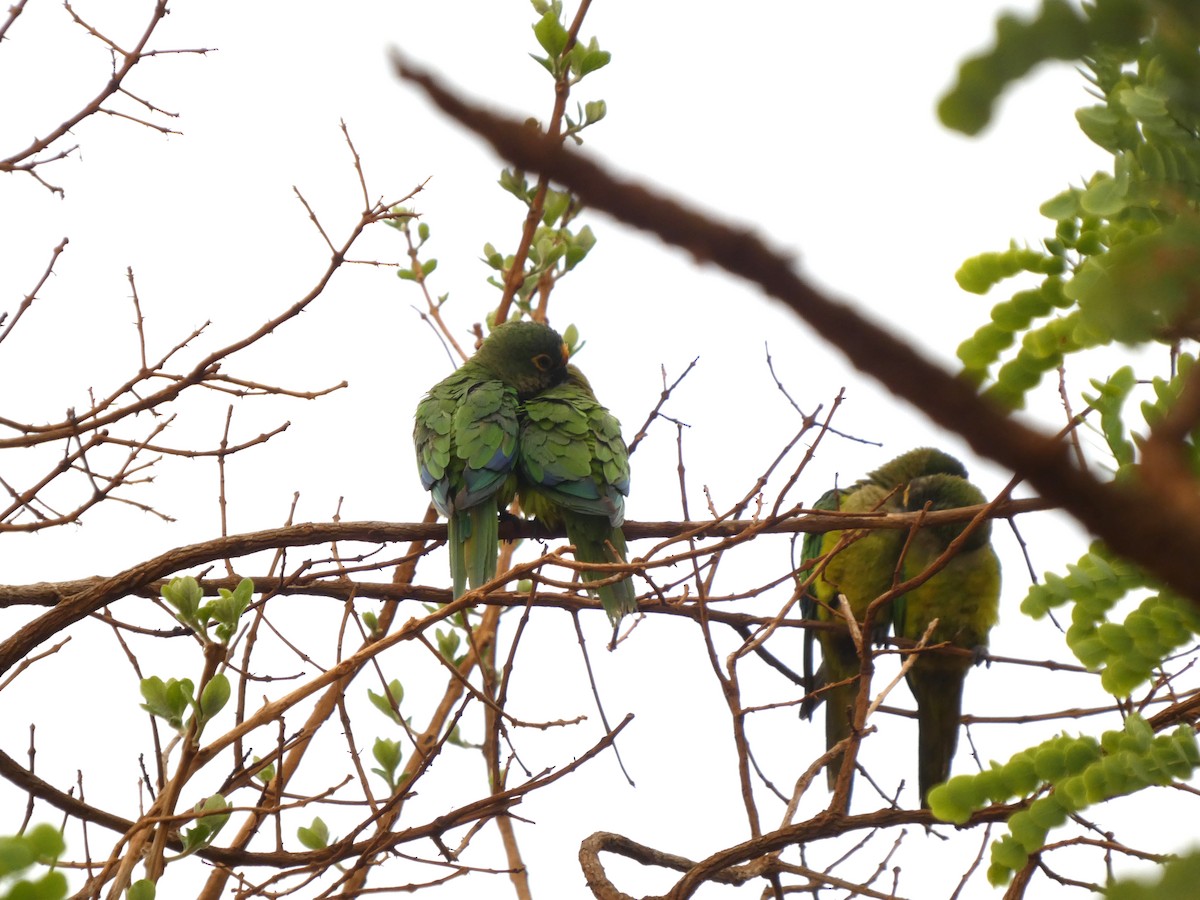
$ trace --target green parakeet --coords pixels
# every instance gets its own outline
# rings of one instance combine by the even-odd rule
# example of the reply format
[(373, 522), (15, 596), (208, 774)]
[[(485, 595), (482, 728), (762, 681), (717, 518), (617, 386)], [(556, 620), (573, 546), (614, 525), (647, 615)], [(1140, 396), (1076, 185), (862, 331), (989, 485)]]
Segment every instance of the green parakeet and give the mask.
[[(990, 629), (996, 624), (999, 612), (1000, 564), (990, 543), (991, 523), (985, 520), (973, 531), (954, 558), (921, 586), (904, 594), (893, 603), (895, 635), (918, 641), (934, 618), (939, 620), (929, 639), (930, 645), (946, 642), (964, 649), (981, 652), (986, 646)], [(917, 706), (919, 730), (919, 758), (918, 781), (921, 806), (926, 806), (929, 789), (948, 778), (957, 743), (961, 714), (963, 685), (968, 671), (976, 659), (935, 652), (920, 652), (906, 676)], [(903, 504), (908, 511), (920, 511), (929, 502), (932, 510), (957, 508), (986, 503), (983, 493), (964, 478), (945, 474), (913, 479), (906, 492)], [(903, 576), (906, 581), (926, 570), (965, 529), (965, 523), (921, 528), (911, 541), (903, 562)]]
[[(621, 526), (624, 519), (624, 498), (628, 494), (630, 478), (628, 454), (617, 419), (598, 402), (585, 376), (571, 364), (565, 381), (525, 400), (519, 442), (519, 498), (523, 511), (552, 527), (564, 526), (579, 562), (610, 563), (627, 560), (627, 546)], [(614, 626), (626, 614), (637, 611), (633, 581), (629, 577), (594, 589)], [(607, 572), (582, 572), (584, 582), (612, 577)]]
[(418, 405), (415, 418), (414, 439), (420, 477), (438, 511), (447, 518), (450, 563), (455, 599), (465, 592), (467, 583), (476, 588), (495, 576), (498, 556), (498, 512), (512, 500), (516, 487), (516, 464), (521, 402), (562, 382), (567, 375), (568, 349), (558, 333), (544, 324), (526, 320), (501, 324), (492, 331), (474, 355), (452, 374), (431, 388)]
[[(844, 595), (855, 618), (861, 620), (871, 602), (891, 588), (906, 534), (898, 529), (878, 529), (867, 533), (830, 558), (802, 601), (802, 612), (805, 618), (845, 624), (838, 610), (838, 594)], [(815, 674), (813, 654), (814, 631), (806, 632), (804, 665), (809, 694), (801, 707), (801, 716), (809, 719), (818, 703), (826, 700), (826, 748), (831, 748), (850, 734), (852, 707), (859, 687), (854, 679), (861, 671), (861, 660), (848, 630), (823, 630), (814, 635), (821, 646), (822, 664)], [(941, 472), (966, 475), (960, 461), (934, 448), (918, 448), (899, 456), (846, 489), (833, 489), (822, 496), (812, 508), (857, 513), (902, 511), (902, 490), (912, 478)], [(804, 562), (831, 554), (843, 536), (844, 531), (806, 534), (802, 549)], [(888, 610), (881, 610), (874, 619), (874, 627), (867, 639), (877, 643), (885, 639), (890, 621)], [(827, 766), (828, 785), (832, 790), (841, 767), (838, 760)], [(844, 681), (849, 683), (830, 688), (815, 696), (816, 689)]]

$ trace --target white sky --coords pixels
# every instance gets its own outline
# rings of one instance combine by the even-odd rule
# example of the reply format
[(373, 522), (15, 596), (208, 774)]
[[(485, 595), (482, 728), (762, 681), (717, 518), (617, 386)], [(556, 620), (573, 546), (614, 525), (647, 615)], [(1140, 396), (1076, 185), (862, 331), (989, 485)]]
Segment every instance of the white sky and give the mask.
[[(432, 228), (433, 291), (452, 294), (444, 313), (461, 334), (497, 301), (479, 257), (485, 241), (511, 252), (523, 209), (494, 183), (502, 164), (391, 77), (385, 55), (395, 45), (470, 94), (521, 116), (549, 114), (552, 82), (531, 59), (533, 10), (523, 2), (177, 3), (151, 43), (155, 48), (217, 48), (207, 56), (165, 55), (140, 64), (126, 87), (178, 119), (152, 118), (184, 133), (167, 137), (115, 117), (93, 117), (73, 135), (81, 150), (42, 173), (66, 192), (60, 201), (27, 176), (4, 179), (0, 235), (0, 309), (12, 309), (37, 280), (61, 237), (72, 241), (35, 307), (0, 351), (0, 416), (50, 420), (129, 376), (136, 353), (126, 267), (134, 268), (153, 356), (212, 319), (191, 360), (250, 330), (307, 292), (327, 263), (323, 245), (291, 189), (302, 191), (336, 243), (355, 221), (362, 203), (339, 121), (347, 122), (373, 194), (394, 200), (429, 178), (414, 206)], [(577, 100), (606, 99), (610, 116), (585, 134), (591, 153), (794, 251), (808, 276), (904, 333), (946, 364), (995, 301), (961, 293), (952, 275), (964, 257), (1049, 233), (1037, 205), (1107, 162), (1073, 125), (1072, 110), (1088, 102), (1081, 77), (1065, 64), (1041, 71), (1005, 100), (995, 124), (977, 141), (944, 132), (931, 111), (962, 56), (988, 42), (998, 3), (837, 4), (766, 0), (740, 11), (730, 4), (597, 2), (582, 31), (613, 53), (613, 63), (581, 84)], [(836, 426), (883, 448), (829, 438), (797, 490), (808, 501), (911, 447), (934, 442), (963, 455), (984, 491), (997, 491), (1008, 478), (846, 365), (789, 313), (726, 276), (596, 214), (596, 251), (554, 294), (552, 325), (576, 324), (588, 345), (578, 361), (631, 436), (659, 396), (661, 366), (672, 380), (694, 356), (701, 361), (666, 410), (691, 426), (684, 439), (692, 513), (703, 511), (705, 483), (722, 509), (741, 496), (797, 425), (764, 365), (764, 340), (787, 388), (807, 410), (848, 388)], [(228, 373), (303, 390), (349, 380), (351, 388), (315, 402), (244, 402), (235, 413), (233, 440), (245, 440), (290, 419), (287, 435), (230, 462), (231, 532), (277, 526), (300, 491), (299, 520), (328, 521), (343, 496), (342, 519), (418, 520), (426, 505), (410, 456), (411, 412), (423, 391), (450, 370), (445, 354), (415, 313), (421, 296), (386, 268), (346, 267), (312, 309), (224, 368)], [(621, 750), (639, 786), (630, 790), (608, 758), (517, 811), (543, 824), (520, 832), (537, 896), (583, 896), (575, 855), (580, 837), (601, 828), (696, 858), (744, 838), (724, 711), (696, 629), (649, 621), (610, 659), (599, 617), (589, 623), (611, 720), (638, 713)], [(180, 520), (169, 526), (133, 509), (106, 504), (61, 533), (6, 537), (0, 580), (9, 584), (112, 573), (159, 551), (217, 534), (214, 467), (170, 459), (139, 497)], [(0, 154), (5, 155), (78, 109), (108, 78), (108, 55), (54, 3), (32, 1), (0, 50)], [(76, 747), (78, 729), (142, 728), (134, 678), (123, 667), (113, 681), (72, 688), (66, 721), (39, 720), (39, 765), (71, 782), (76, 767), (91, 771), (89, 794), (133, 811), (135, 771), (108, 772), (92, 755), (56, 759), (55, 736)], [(1102, 702), (1099, 693), (1051, 694), (1071, 678), (996, 666), (971, 674), (967, 708), (1000, 716)], [(994, 653), (1067, 658), (1050, 625), (1021, 619), (1016, 608), (1029, 582), (1015, 539), (996, 528), (1007, 581)], [(675, 433), (663, 424), (636, 454), (629, 519), (678, 518)], [(544, 622), (545, 670), (564, 683), (539, 714), (549, 718), (591, 711), (572, 636), (559, 620)], [(822, 731), (785, 712), (765, 719), (765, 762), (786, 783), (789, 758), (812, 759)], [(923, 866), (924, 851), (949, 852), (937, 837), (909, 835), (901, 897), (949, 896), (963, 867)], [(1061, 516), (1022, 521), (1038, 572), (1072, 562), (1086, 542)], [(22, 758), (36, 695), (28, 676), (0, 701), (0, 746)], [(120, 43), (132, 45), (152, 4), (77, 2), (75, 9)], [(225, 400), (194, 404), (168, 435), (177, 445), (217, 443), (224, 423)], [(891, 719), (864, 751), (868, 765), (896, 756), (916, 772), (908, 723)], [(1000, 758), (1072, 722), (1037, 731), (975, 730), (984, 758)], [(538, 765), (558, 765), (595, 741), (596, 732), (538, 743)], [(357, 247), (356, 258), (400, 260), (400, 237), (379, 226)], [(668, 880), (614, 864), (617, 886), (638, 894), (666, 888)], [(1045, 385), (1034, 412), (1051, 428), (1061, 424), (1054, 385)], [(44, 464), (9, 452), (0, 473), (12, 481)], [(84, 656), (42, 663), (42, 677), (66, 680)], [(982, 837), (975, 833), (950, 845), (966, 861)], [(27, 614), (4, 610), (0, 630), (7, 635)], [(993, 896), (979, 875), (961, 897)], [(118, 650), (93, 628), (93, 645), (109, 657)], [(478, 896), (467, 881), (436, 896)], [(1076, 391), (1101, 370), (1070, 373)], [(698, 897), (732, 896), (731, 889), (708, 887)], [(971, 766), (964, 738), (956, 770)]]

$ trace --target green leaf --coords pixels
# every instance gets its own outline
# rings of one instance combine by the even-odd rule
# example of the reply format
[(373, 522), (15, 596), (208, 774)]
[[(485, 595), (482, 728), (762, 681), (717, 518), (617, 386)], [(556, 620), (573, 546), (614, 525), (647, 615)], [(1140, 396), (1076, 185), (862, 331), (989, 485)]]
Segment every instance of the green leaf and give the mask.
[(254, 590), (253, 583), (249, 578), (243, 578), (233, 592), (225, 588), (218, 588), (219, 597), (208, 603), (202, 608), (207, 621), (214, 621), (218, 623), (215, 632), (219, 641), (227, 645), (236, 633), (239, 621), (251, 602)]
[(155, 900), (156, 894), (156, 888), (155, 883), (147, 879), (139, 879), (130, 886), (126, 895), (126, 900)]
[[(255, 778), (264, 784), (269, 783), (275, 777), (276, 771), (274, 763), (268, 763), (253, 774)], [(254, 755), (253, 760), (256, 763), (260, 761), (260, 757)]]
[(183, 833), (183, 849), (180, 856), (186, 856), (210, 845), (230, 817), (229, 804), (221, 794), (214, 794), (194, 805), (193, 811), (204, 814), (195, 820), (193, 825)]
[(555, 11), (549, 9), (533, 27), (535, 36), (539, 44), (547, 53), (552, 60), (560, 57), (569, 37), (567, 30), (561, 24)]
[(297, 837), (305, 847), (311, 850), (321, 850), (329, 846), (330, 833), (326, 824), (319, 816), (314, 818), (310, 826), (297, 828)]
[(1079, 211), (1079, 189), (1071, 188), (1044, 202), (1039, 209), (1040, 214), (1053, 220), (1066, 220), (1078, 215)]
[(1120, 165), (1118, 177), (1112, 178), (1106, 175), (1096, 178), (1080, 198), (1080, 206), (1086, 212), (1096, 216), (1113, 217), (1127, 206), (1127, 198), (1130, 180), (1127, 167)]
[(178, 611), (181, 617), (188, 619), (194, 619), (204, 595), (196, 579), (191, 576), (173, 578), (162, 590), (162, 595), (165, 600)]
[(548, 189), (543, 206), (542, 222), (547, 226), (553, 225), (567, 210), (571, 201), (570, 193)]
[(402, 684), (397, 680), (393, 680), (385, 687), (385, 693), (378, 694), (368, 688), (368, 695), (372, 704), (394, 722), (403, 725), (403, 721), (397, 710), (404, 695)]
[(178, 731), (184, 730), (184, 716), (190, 707), (194, 705), (194, 683), (188, 679), (177, 680), (173, 678), (165, 682), (156, 675), (140, 681), (140, 689), (145, 702), (140, 706), (155, 716), (165, 719), (171, 727)]
[(215, 673), (201, 692), (200, 705), (200, 710), (203, 721), (211, 720), (227, 703), (231, 695), (231, 688), (228, 678), (222, 673)]

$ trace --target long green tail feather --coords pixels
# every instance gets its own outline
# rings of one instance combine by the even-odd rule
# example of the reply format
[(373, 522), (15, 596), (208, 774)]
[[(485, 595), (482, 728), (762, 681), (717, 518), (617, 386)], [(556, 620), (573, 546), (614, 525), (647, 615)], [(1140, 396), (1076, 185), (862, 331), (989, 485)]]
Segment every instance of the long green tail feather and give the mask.
[[(621, 529), (610, 525), (606, 519), (596, 516), (587, 516), (566, 512), (564, 516), (568, 538), (576, 549), (576, 559), (581, 562), (594, 563), (610, 563), (628, 560), (626, 540)], [(621, 580), (595, 589), (611, 622), (616, 625), (624, 615), (636, 612), (637, 608), (633, 581), (629, 576)], [(595, 581), (611, 577), (611, 573), (593, 572), (582, 572), (583, 581)], [(607, 544), (611, 544), (621, 559), (615, 560)]]
[(448, 539), (455, 600), (464, 594), (469, 583), (471, 588), (476, 588), (495, 577), (498, 560), (498, 512), (495, 499), (490, 499), (465, 510), (457, 511), (451, 516), (448, 525)]
[(927, 796), (932, 787), (947, 780), (950, 775), (952, 761), (956, 751), (961, 715), (962, 698), (966, 672), (966, 667), (939, 665), (922, 669), (916, 666), (908, 673), (908, 683), (917, 703), (919, 731), (918, 782), (921, 806), (928, 807)]

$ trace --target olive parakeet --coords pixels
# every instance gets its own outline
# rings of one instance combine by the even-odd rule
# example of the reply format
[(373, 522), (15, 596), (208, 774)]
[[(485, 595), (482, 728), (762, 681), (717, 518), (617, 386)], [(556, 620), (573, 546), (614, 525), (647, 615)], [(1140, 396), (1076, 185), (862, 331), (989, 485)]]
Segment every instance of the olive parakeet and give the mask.
[[(519, 441), (519, 497), (522, 510), (551, 527), (564, 526), (580, 563), (613, 563), (627, 560), (626, 541), (621, 527), (624, 519), (624, 499), (629, 490), (630, 476), (628, 454), (617, 419), (597, 400), (585, 376), (573, 365), (567, 366), (567, 379), (524, 401)], [(635, 591), (630, 577), (594, 589), (614, 626), (624, 615), (636, 611)], [(590, 571), (581, 573), (584, 582), (612, 578), (610, 573)]]
[(568, 348), (556, 331), (541, 323), (525, 320), (501, 324), (484, 340), (476, 353), (452, 374), (433, 386), (417, 406), (413, 436), (421, 480), (438, 511), (448, 519), (448, 544), (455, 599), (464, 593), (467, 583), (476, 588), (495, 576), (498, 556), (498, 512), (512, 500), (516, 487), (516, 465), (521, 402), (562, 382), (567, 375)]
[[(893, 528), (869, 531), (830, 558), (801, 602), (804, 618), (845, 624), (838, 610), (838, 595), (844, 595), (855, 618), (860, 622), (871, 602), (891, 588), (906, 533)], [(844, 629), (806, 632), (804, 663), (809, 695), (801, 706), (801, 716), (809, 719), (818, 703), (826, 701), (826, 749), (831, 748), (850, 734), (852, 707), (859, 688), (855, 679), (861, 669), (861, 660), (848, 630)], [(959, 460), (934, 448), (918, 448), (899, 456), (846, 489), (833, 489), (822, 496), (812, 508), (857, 513), (902, 511), (902, 491), (911, 479), (934, 473), (966, 474)], [(801, 551), (805, 562), (825, 556), (834, 550), (845, 531), (807, 534)], [(870, 641), (881, 642), (886, 636), (890, 622), (889, 611), (881, 610), (875, 617)], [(836, 760), (827, 767), (827, 781), (832, 790), (841, 766)], [(814, 673), (813, 640), (821, 643), (821, 667)], [(823, 686), (848, 681), (817, 694), (813, 693)]]
[[(939, 571), (920, 586), (903, 594), (892, 604), (895, 635), (917, 642), (935, 617), (939, 621), (929, 638), (930, 645), (946, 642), (967, 650), (982, 652), (999, 614), (1000, 565), (990, 542), (991, 522), (983, 521), (969, 536), (956, 555)], [(926, 806), (929, 789), (948, 778), (958, 739), (964, 681), (975, 660), (965, 656), (932, 651), (919, 653), (906, 676), (917, 706), (919, 731), (918, 783), (921, 806)], [(905, 492), (904, 506), (907, 511), (920, 511), (928, 502), (932, 510), (957, 508), (985, 503), (983, 492), (960, 476), (940, 474), (913, 479)], [(919, 576), (965, 530), (966, 522), (919, 529), (910, 544), (903, 560), (903, 579)]]

